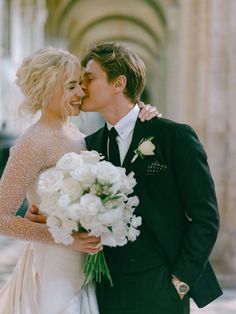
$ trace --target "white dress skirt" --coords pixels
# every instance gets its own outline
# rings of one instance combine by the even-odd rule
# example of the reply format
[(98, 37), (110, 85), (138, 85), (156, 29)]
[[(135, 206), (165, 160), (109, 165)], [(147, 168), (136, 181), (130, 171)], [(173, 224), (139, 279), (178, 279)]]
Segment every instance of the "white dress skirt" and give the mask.
[(83, 253), (77, 252), (63, 247), (35, 242), (27, 245), (22, 254), (10, 279), (0, 291), (0, 314), (98, 314), (99, 312), (94, 288), (93, 284), (89, 284), (83, 287), (84, 280), (83, 267), (85, 256)]

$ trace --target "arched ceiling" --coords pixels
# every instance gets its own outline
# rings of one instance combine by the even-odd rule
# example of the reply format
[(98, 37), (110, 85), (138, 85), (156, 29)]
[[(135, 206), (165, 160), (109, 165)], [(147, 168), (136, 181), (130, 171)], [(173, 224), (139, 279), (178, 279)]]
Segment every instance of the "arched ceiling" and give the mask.
[(127, 43), (133, 47), (146, 60), (157, 59), (161, 52), (165, 37), (166, 22), (165, 13), (165, 6), (172, 0), (122, 0), (118, 1), (108, 0), (47, 0), (48, 14), (46, 29), (48, 39), (57, 37), (65, 39), (69, 50), (80, 55), (86, 48), (92, 44), (104, 41), (118, 41)]
[(150, 99), (164, 99), (164, 90), (161, 82), (164, 82), (165, 70), (165, 50), (168, 36), (167, 32), (168, 28), (167, 21), (169, 6), (178, 4), (178, 0), (78, 0), (47, 0), (47, 4), (48, 16), (45, 31), (47, 42), (51, 44), (69, 49), (71, 52), (81, 57), (88, 47), (97, 43), (107, 41), (118, 41), (126, 44), (140, 55), (143, 59), (147, 67), (147, 79), (146, 93)]

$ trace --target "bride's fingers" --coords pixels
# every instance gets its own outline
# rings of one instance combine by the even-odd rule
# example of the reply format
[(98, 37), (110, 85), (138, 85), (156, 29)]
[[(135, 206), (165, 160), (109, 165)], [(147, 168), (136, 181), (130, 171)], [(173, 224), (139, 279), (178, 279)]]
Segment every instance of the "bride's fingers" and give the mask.
[(46, 222), (46, 217), (40, 214), (37, 214), (33, 213), (28, 209), (26, 213), (25, 218), (26, 218), (31, 221), (34, 222), (41, 223), (45, 224)]
[(158, 112), (157, 108), (154, 106), (149, 105), (151, 104), (146, 104), (148, 105), (144, 105), (146, 106), (142, 108), (140, 112), (139, 117), (141, 120), (142, 121), (149, 120), (153, 118), (154, 117), (161, 117), (162, 115), (162, 114)]

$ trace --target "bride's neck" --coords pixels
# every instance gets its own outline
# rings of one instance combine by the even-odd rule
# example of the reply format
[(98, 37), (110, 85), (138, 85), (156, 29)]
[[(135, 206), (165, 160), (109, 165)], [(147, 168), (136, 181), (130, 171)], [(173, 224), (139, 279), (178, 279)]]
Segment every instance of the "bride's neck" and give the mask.
[(49, 114), (46, 112), (44, 112), (41, 116), (38, 122), (48, 127), (55, 129), (63, 129), (68, 126), (70, 122), (69, 123), (69, 118), (64, 118)]

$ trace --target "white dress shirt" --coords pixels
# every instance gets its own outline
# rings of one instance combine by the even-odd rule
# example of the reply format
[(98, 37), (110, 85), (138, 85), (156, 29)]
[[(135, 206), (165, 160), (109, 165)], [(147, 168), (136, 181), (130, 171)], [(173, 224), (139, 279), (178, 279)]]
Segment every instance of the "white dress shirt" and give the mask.
[(107, 125), (109, 131), (112, 127), (115, 127), (116, 131), (117, 131), (118, 135), (116, 139), (118, 144), (120, 155), (121, 166), (124, 161), (126, 155), (130, 146), (132, 140), (134, 127), (140, 111), (140, 109), (137, 104), (125, 115), (125, 116), (114, 125), (112, 125), (107, 122), (106, 121)]

